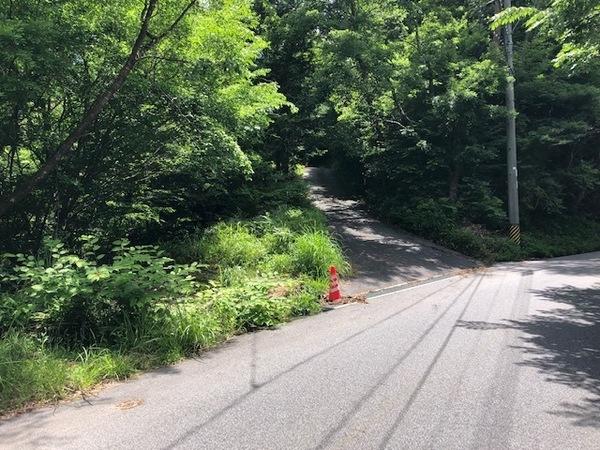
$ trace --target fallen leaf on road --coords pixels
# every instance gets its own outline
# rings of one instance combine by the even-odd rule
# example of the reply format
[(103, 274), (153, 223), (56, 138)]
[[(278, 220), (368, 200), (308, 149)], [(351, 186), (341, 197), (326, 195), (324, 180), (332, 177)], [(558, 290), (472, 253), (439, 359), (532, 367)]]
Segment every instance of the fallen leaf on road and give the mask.
[(130, 400), (126, 400), (121, 402), (116, 405), (117, 408), (121, 410), (127, 410), (132, 409), (143, 404), (145, 402), (141, 399), (132, 399)]

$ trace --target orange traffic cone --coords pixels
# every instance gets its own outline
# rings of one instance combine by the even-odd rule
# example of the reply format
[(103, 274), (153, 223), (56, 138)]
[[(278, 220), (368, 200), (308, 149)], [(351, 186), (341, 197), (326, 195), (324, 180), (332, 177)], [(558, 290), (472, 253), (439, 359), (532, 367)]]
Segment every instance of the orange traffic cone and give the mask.
[(336, 268), (332, 265), (329, 269), (330, 277), (330, 288), (329, 292), (328, 301), (334, 303), (338, 302), (341, 298), (341, 292), (340, 292), (338, 276)]

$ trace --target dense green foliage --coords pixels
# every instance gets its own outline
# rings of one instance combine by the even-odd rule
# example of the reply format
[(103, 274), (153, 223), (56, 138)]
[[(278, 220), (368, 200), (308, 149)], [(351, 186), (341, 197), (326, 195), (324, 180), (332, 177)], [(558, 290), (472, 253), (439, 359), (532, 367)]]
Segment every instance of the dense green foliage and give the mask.
[(293, 110), (260, 60), (269, 43), (257, 31), (259, 22), (251, 0), (145, 0), (91, 2), (79, 0), (25, 1), (0, 3), (0, 335), (0, 410), (60, 397), (90, 387), (105, 379), (121, 378), (141, 369), (171, 362), (214, 345), (235, 333), (276, 325), (293, 317), (320, 312), (328, 265), (335, 264), (346, 274), (349, 269), (338, 245), (331, 239), (322, 215), (309, 206), (305, 184), (290, 166), (282, 170), (263, 145), (264, 131), (282, 107)]
[[(271, 149), (279, 156), (285, 150), (290, 162), (311, 156), (316, 162), (330, 161), (356, 193), (367, 198), (370, 206), (389, 221), (484, 259), (511, 259), (540, 255), (530, 250), (530, 241), (567, 252), (599, 249), (597, 239), (589, 239), (600, 217), (600, 80), (597, 25), (600, 15), (596, 1), (515, 1), (516, 9), (495, 17), (496, 25), (531, 18), (530, 31), (521, 26), (516, 27), (517, 116), (522, 216), (525, 246), (520, 250), (506, 241), (506, 141), (504, 95), (507, 74), (502, 35), (490, 26), (495, 13), (494, 2), (425, 0), (412, 2), (346, 0), (332, 1), (261, 1), (257, 7), (268, 39), (273, 43), (264, 60), (273, 69), (270, 76), (281, 85), (282, 91), (300, 110), (283, 116), (269, 128), (274, 136), (286, 135), (286, 141)], [(555, 245), (556, 234), (543, 232), (566, 217), (573, 223), (573, 234), (588, 246)]]
[[(252, 30), (256, 24), (250, 1), (230, 0), (215, 2), (200, 2), (158, 46), (140, 60), (120, 91), (76, 144), (70, 156), (22, 202), (0, 219), (2, 245), (14, 250), (36, 248), (46, 234), (68, 239), (92, 230), (110, 241), (126, 234), (151, 241), (158, 235), (254, 207), (246, 184), (253, 178), (259, 183), (270, 165), (250, 149), (262, 129), (270, 122), (269, 113), (286, 103), (275, 84), (264, 80), (265, 70), (257, 66), (256, 60), (268, 43)], [(54, 150), (77, 122), (96, 94), (106, 86), (126, 57), (139, 26), (139, 18), (144, 2), (117, 0), (90, 4), (86, 1), (71, 0), (56, 2), (3, 2), (0, 8), (0, 86), (0, 191), (5, 194), (18, 187), (51, 156)], [(158, 34), (188, 1), (161, 2), (152, 32)]]
[(31, 401), (57, 398), (79, 390), (86, 389), (103, 380), (124, 377), (139, 369), (170, 362), (212, 346), (238, 332), (275, 326), (296, 316), (313, 314), (321, 310), (320, 298), (327, 285), (326, 268), (335, 263), (344, 274), (349, 270), (339, 247), (328, 235), (323, 217), (313, 209), (282, 208), (253, 220), (223, 223), (191, 233), (186, 238), (162, 244), (170, 254), (184, 263), (176, 263), (155, 246), (134, 246), (124, 239), (115, 242), (109, 253), (101, 254), (98, 237), (84, 236), (80, 252), (70, 252), (61, 242), (47, 241), (37, 257), (20, 254), (4, 256), (5, 270), (0, 275), (0, 354), (0, 409), (20, 406)]

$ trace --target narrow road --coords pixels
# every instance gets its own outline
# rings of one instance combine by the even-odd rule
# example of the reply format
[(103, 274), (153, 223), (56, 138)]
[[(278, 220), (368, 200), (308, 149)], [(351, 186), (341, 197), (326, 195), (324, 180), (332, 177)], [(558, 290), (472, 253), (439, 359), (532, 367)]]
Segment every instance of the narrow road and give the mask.
[(369, 216), (360, 201), (344, 198), (331, 170), (311, 167), (305, 170), (305, 177), (309, 183), (311, 196), (314, 204), (325, 213), (334, 232), (341, 242), (347, 255), (352, 263), (355, 272), (352, 279), (343, 281), (342, 290), (344, 294), (358, 294), (402, 284), (408, 282), (456, 273), (464, 269), (475, 267), (477, 263), (472, 259), (405, 232), (392, 228)]
[(240, 336), (217, 351), (103, 390), (96, 398), (25, 414), (0, 424), (0, 448), (141, 449), (193, 448), (198, 449), (466, 449), (598, 449), (600, 441), (600, 253), (544, 261), (501, 265), (474, 274), (452, 277), (371, 298), (368, 304), (356, 304), (292, 323), (279, 329)]

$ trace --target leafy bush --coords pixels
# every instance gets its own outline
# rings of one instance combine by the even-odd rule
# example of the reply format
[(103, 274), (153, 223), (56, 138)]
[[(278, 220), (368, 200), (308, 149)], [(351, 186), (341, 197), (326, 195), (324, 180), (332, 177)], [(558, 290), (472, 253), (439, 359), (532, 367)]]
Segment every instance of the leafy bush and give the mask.
[(6, 331), (11, 328), (42, 332), (54, 338), (63, 340), (67, 343), (80, 343), (111, 342), (121, 334), (119, 330), (127, 323), (138, 320), (145, 320), (163, 310), (166, 304), (192, 293), (196, 287), (192, 276), (196, 269), (195, 265), (177, 267), (154, 246), (130, 246), (127, 240), (115, 241), (111, 252), (112, 262), (104, 264), (100, 262), (108, 257), (98, 253), (97, 237), (84, 236), (83, 255), (71, 254), (61, 242), (47, 241), (43, 257), (26, 256), (22, 254), (4, 256), (16, 263), (9, 271), (2, 274), (0, 280), (4, 288), (0, 296), (0, 331)]
[(316, 314), (321, 311), (321, 305), (318, 299), (318, 293), (323, 292), (323, 289), (319, 289), (315, 291), (307, 287), (302, 291), (294, 296), (290, 308), (290, 314), (292, 317)]
[(238, 318), (241, 330), (250, 330), (258, 328), (267, 328), (272, 327), (288, 319), (291, 310), (284, 304), (278, 301), (261, 297), (257, 297), (246, 301), (240, 302), (238, 306)]
[(321, 311), (319, 296), (322, 291), (315, 289), (316, 285), (299, 280), (263, 277), (247, 279), (235, 286), (225, 287), (215, 284), (212, 289), (206, 291), (201, 294), (203, 302), (207, 302), (235, 312), (236, 328), (245, 331), (260, 328), (269, 328), (288, 320), (294, 316), (312, 314)]
[(600, 223), (581, 217), (563, 217), (565, 218), (555, 220), (551, 223), (547, 224), (541, 224), (536, 227), (526, 224), (523, 236), (523, 250), (528, 257), (554, 257), (596, 251), (600, 250)]
[(275, 326), (295, 316), (319, 313), (321, 308), (319, 297), (324, 285), (320, 283), (303, 280), (268, 278), (245, 279), (234, 287), (225, 287), (216, 282), (211, 283), (211, 287), (165, 309), (150, 320), (137, 317), (121, 327), (120, 333), (122, 337), (113, 348), (94, 346), (77, 353), (52, 344), (48, 340), (13, 331), (6, 333), (0, 341), (0, 410), (13, 409), (31, 402), (56, 400), (78, 391), (87, 389), (106, 379), (123, 379), (138, 370), (176, 361), (185, 356), (211, 347), (238, 332)]
[[(316, 210), (284, 207), (251, 220), (219, 223), (205, 231), (195, 231), (179, 241), (166, 243), (164, 247), (177, 259), (192, 264), (177, 264), (155, 246), (133, 246), (126, 240), (115, 241), (110, 249), (104, 253), (97, 237), (82, 237), (81, 252), (70, 251), (62, 243), (49, 240), (38, 256), (7, 255), (0, 266), (0, 357), (11, 363), (0, 368), (0, 408), (13, 408), (31, 402), (60, 398), (108, 379), (123, 378), (137, 370), (172, 362), (215, 345), (236, 333), (275, 326), (296, 316), (314, 314), (321, 310), (320, 297), (327, 287), (327, 268), (334, 263), (345, 274), (349, 270), (339, 246), (328, 233), (323, 215)], [(17, 389), (14, 384), (28, 384)]]
[(457, 227), (445, 233), (441, 240), (443, 244), (450, 248), (464, 253), (468, 255), (486, 262), (519, 260), (522, 254), (520, 247), (505, 236), (500, 236), (486, 232), (481, 228), (477, 234), (472, 227)]
[(393, 206), (387, 214), (393, 222), (397, 223), (408, 230), (427, 237), (432, 237), (439, 236), (451, 229), (455, 226), (457, 219), (457, 206), (446, 199), (427, 199), (418, 202), (414, 207), (406, 207), (394, 208)]

